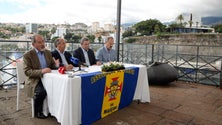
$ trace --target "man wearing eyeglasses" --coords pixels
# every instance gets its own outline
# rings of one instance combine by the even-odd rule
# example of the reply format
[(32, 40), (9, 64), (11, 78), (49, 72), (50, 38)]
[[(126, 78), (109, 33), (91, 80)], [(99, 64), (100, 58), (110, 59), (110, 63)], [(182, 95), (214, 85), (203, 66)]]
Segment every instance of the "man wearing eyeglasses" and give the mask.
[(100, 61), (101, 63), (112, 62), (117, 60), (117, 58), (115, 50), (113, 49), (112, 48), (114, 44), (114, 38), (110, 36), (108, 37), (107, 37), (105, 41), (105, 45), (98, 50), (96, 54), (96, 59)]

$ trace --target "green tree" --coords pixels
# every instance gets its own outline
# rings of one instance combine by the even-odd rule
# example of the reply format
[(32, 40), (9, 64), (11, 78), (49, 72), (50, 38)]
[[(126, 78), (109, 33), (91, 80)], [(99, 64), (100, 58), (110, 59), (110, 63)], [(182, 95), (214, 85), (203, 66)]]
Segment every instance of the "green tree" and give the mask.
[(78, 35), (73, 35), (72, 37), (72, 41), (76, 43), (80, 43), (79, 42), (82, 37)]
[(95, 37), (95, 35), (87, 35), (86, 37), (93, 43), (94, 43)]
[(165, 30), (165, 28), (166, 26), (162, 24), (159, 20), (153, 19), (148, 19), (150, 20), (142, 21), (138, 23), (133, 26), (135, 28), (135, 32), (138, 33), (140, 33), (142, 35), (151, 35), (155, 33), (155, 27), (159, 27), (158, 32), (164, 32)]
[(50, 38), (50, 31), (45, 30), (41, 30), (37, 32), (39, 33), (39, 34), (43, 36), (46, 40), (49, 40)]
[(68, 41), (71, 41), (72, 40), (72, 36), (74, 36), (74, 33), (71, 33), (70, 32), (66, 33), (67, 34), (63, 37)]
[(51, 34), (50, 35), (54, 34), (55, 32), (56, 34), (56, 27), (53, 27), (50, 32)]
[(100, 35), (98, 38), (99, 44), (100, 42), (101, 44), (102, 38)]
[(215, 29), (215, 32), (222, 33), (222, 24), (218, 24), (212, 27)]
[(132, 30), (133, 29), (128, 29), (130, 30), (126, 30), (122, 35), (123, 39), (124, 38), (135, 35)]
[(54, 37), (50, 40), (53, 42), (58, 38), (60, 37), (57, 36), (55, 37)]
[(154, 33), (157, 34), (159, 34), (161, 31), (159, 25), (155, 25), (154, 29)]
[(25, 33), (25, 27), (19, 27), (18, 29), (18, 33), (19, 32)]
[(64, 38), (68, 41), (76, 43), (78, 43), (82, 37), (78, 35), (76, 35), (73, 33), (67, 32), (64, 36)]
[(185, 22), (183, 23), (183, 27), (187, 27), (185, 26), (189, 23)]
[(182, 22), (184, 19), (183, 15), (181, 14), (177, 16), (176, 20), (179, 21), (179, 22), (182, 27)]

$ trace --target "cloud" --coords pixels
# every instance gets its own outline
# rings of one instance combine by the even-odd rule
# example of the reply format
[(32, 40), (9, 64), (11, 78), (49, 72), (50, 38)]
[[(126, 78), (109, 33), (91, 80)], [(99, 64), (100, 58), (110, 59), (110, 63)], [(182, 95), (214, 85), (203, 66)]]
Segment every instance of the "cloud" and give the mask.
[[(24, 11), (19, 11), (12, 14), (1, 14), (0, 22), (14, 22), (27, 23), (31, 22), (42, 23), (52, 23), (56, 24), (61, 23), (68, 23), (73, 24), (78, 22), (82, 22), (88, 25), (95, 21), (98, 21), (102, 23), (115, 23), (117, 15), (117, 0), (60, 0), (55, 2), (54, 0), (0, 0), (0, 4), (3, 3), (13, 4), (19, 7)], [(221, 0), (185, 0), (187, 1), (171, 0), (166, 1), (160, 0), (122, 0), (121, 13), (121, 23), (132, 22), (136, 22), (149, 19), (157, 19), (162, 22), (175, 20), (178, 15), (182, 13), (192, 13), (194, 17), (209, 16), (221, 16), (222, 14), (221, 8), (222, 2)], [(8, 9), (13, 9), (12, 7)]]

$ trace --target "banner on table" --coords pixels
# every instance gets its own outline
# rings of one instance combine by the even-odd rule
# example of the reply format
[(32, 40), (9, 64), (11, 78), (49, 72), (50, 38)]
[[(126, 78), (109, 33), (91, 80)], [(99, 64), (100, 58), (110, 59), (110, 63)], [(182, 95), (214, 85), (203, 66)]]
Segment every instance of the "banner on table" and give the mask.
[(136, 67), (132, 67), (128, 69), (111, 72), (103, 73), (97, 73), (85, 74), (81, 75), (82, 83), (81, 93), (82, 99), (81, 103), (82, 109), (82, 124), (90, 124), (95, 121), (108, 115), (128, 105), (132, 102), (135, 91), (135, 90), (137, 83), (138, 74), (139, 68)]
[(106, 78), (106, 83), (104, 89), (103, 105), (102, 106), (101, 116), (102, 118), (110, 114), (115, 111), (117, 111), (119, 106), (121, 95), (123, 83), (124, 71), (125, 70), (121, 70), (107, 75)]

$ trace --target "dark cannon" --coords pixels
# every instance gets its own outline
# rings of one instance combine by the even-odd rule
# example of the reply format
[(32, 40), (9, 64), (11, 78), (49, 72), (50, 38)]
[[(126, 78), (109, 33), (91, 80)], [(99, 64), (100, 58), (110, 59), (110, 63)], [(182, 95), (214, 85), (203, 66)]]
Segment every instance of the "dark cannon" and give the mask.
[(154, 85), (165, 85), (169, 84), (169, 83), (174, 81), (177, 80), (178, 76), (178, 71), (172, 66), (166, 63), (155, 62), (153, 63), (148, 67), (147, 72), (149, 84)]

